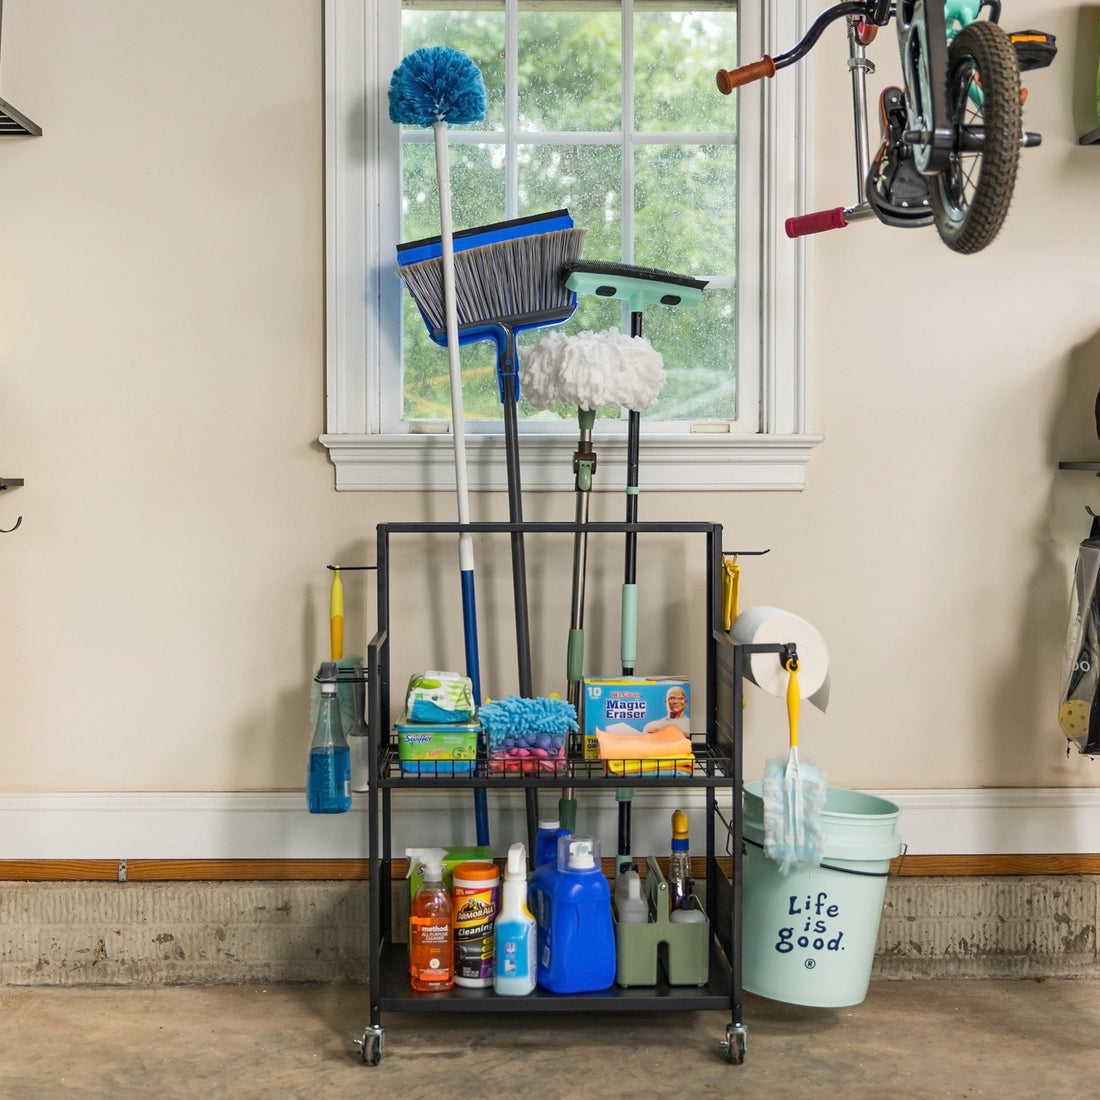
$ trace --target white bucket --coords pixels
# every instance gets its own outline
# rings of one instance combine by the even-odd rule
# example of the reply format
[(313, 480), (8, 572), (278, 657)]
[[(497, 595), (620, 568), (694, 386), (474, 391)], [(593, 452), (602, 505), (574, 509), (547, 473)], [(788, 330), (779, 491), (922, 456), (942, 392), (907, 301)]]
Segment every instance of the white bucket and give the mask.
[(762, 784), (758, 780), (744, 784), (744, 819), (742, 985), (747, 991), (781, 1002), (818, 1007), (842, 1007), (860, 1003), (867, 994), (891, 860), (901, 854), (903, 845), (896, 828), (900, 813), (896, 804), (869, 794), (829, 787), (820, 821), (825, 843), (821, 866), (795, 865), (785, 877), (764, 851)]

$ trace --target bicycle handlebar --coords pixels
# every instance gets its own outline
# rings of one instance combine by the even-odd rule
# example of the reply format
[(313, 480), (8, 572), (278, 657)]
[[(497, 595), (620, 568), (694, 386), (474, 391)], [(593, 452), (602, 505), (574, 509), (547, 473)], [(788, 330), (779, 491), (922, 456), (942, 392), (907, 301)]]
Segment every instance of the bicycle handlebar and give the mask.
[(786, 236), (793, 239), (805, 235), (843, 228), (848, 225), (844, 207), (838, 207), (829, 210), (825, 210), (788, 218), (785, 223)]
[(719, 91), (724, 95), (729, 95), (734, 88), (746, 85), (760, 79), (774, 77), (776, 70), (776, 64), (771, 56), (765, 55), (761, 60), (739, 67), (733, 70), (719, 70), (716, 76), (716, 83)]

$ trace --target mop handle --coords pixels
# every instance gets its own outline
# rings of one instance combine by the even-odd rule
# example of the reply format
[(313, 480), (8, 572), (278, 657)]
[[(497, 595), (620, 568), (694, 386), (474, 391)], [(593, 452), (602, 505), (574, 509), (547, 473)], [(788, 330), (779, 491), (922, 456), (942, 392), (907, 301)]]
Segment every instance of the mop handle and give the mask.
[(792, 750), (797, 748), (798, 740), (798, 724), (800, 708), (800, 695), (797, 672), (798, 666), (798, 658), (792, 657), (787, 659), (784, 666), (789, 674), (786, 698), (788, 714), (790, 745)]

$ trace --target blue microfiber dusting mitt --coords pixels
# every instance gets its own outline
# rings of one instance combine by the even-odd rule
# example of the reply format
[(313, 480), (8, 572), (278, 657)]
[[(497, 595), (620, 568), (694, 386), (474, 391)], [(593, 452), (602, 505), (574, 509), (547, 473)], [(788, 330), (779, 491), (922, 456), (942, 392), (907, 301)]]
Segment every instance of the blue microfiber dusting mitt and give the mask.
[(480, 72), (472, 61), (458, 50), (442, 46), (421, 48), (408, 55), (393, 73), (389, 90), (390, 121), (398, 124), (430, 127), (437, 123), (464, 124), (481, 120), (485, 113), (485, 88)]
[(490, 701), (479, 709), (478, 716), (486, 735), (490, 771), (525, 774), (531, 773), (558, 774), (566, 768), (569, 735), (579, 730), (574, 705), (559, 698), (547, 697), (526, 698), (511, 696), (503, 700)]
[(579, 730), (575, 705), (561, 699), (549, 697), (525, 698), (510, 696), (503, 700), (495, 700), (484, 704), (478, 711), (478, 717), (486, 733), (494, 737), (522, 736), (530, 733), (557, 734), (562, 735)]

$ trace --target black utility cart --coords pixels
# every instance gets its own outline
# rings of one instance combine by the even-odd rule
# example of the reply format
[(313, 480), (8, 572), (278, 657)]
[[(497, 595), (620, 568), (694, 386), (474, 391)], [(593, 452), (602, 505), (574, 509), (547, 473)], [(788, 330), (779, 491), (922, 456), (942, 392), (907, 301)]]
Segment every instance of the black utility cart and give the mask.
[[(706, 522), (572, 523), (389, 523), (377, 527), (377, 632), (367, 647), (367, 721), (370, 739), (370, 783), (368, 796), (370, 1020), (361, 1039), (363, 1062), (377, 1066), (384, 1048), (383, 1012), (608, 1012), (717, 1010), (730, 1013), (722, 1047), (732, 1064), (741, 1064), (746, 1052), (746, 1031), (742, 1014), (741, 954), (742, 768), (742, 690), (745, 659), (749, 653), (781, 650), (778, 646), (737, 645), (723, 629), (721, 580), (723, 559), (722, 526)], [(603, 762), (578, 760), (579, 753), (571, 752), (565, 775), (491, 773), (483, 749), (471, 774), (402, 775), (391, 717), (390, 584), (403, 539), (468, 532), (479, 539), (521, 533), (533, 543), (542, 535), (573, 535), (580, 530), (593, 539), (636, 532), (641, 541), (652, 535), (684, 535), (691, 554), (696, 544), (706, 564), (706, 683), (701, 705), (693, 698), (693, 713), (704, 728), (692, 731), (694, 758), (691, 775), (618, 777), (606, 774)], [(393, 877), (392, 802), (401, 792), (461, 788), (543, 788), (556, 800), (563, 786), (579, 789), (658, 788), (705, 790), (706, 907), (711, 931), (709, 975), (704, 986), (670, 986), (659, 973), (656, 987), (613, 987), (601, 993), (554, 995), (538, 989), (526, 997), (499, 996), (490, 988), (456, 988), (451, 992), (416, 993), (409, 987), (407, 946), (395, 938), (392, 890), (408, 890), (405, 880)]]

